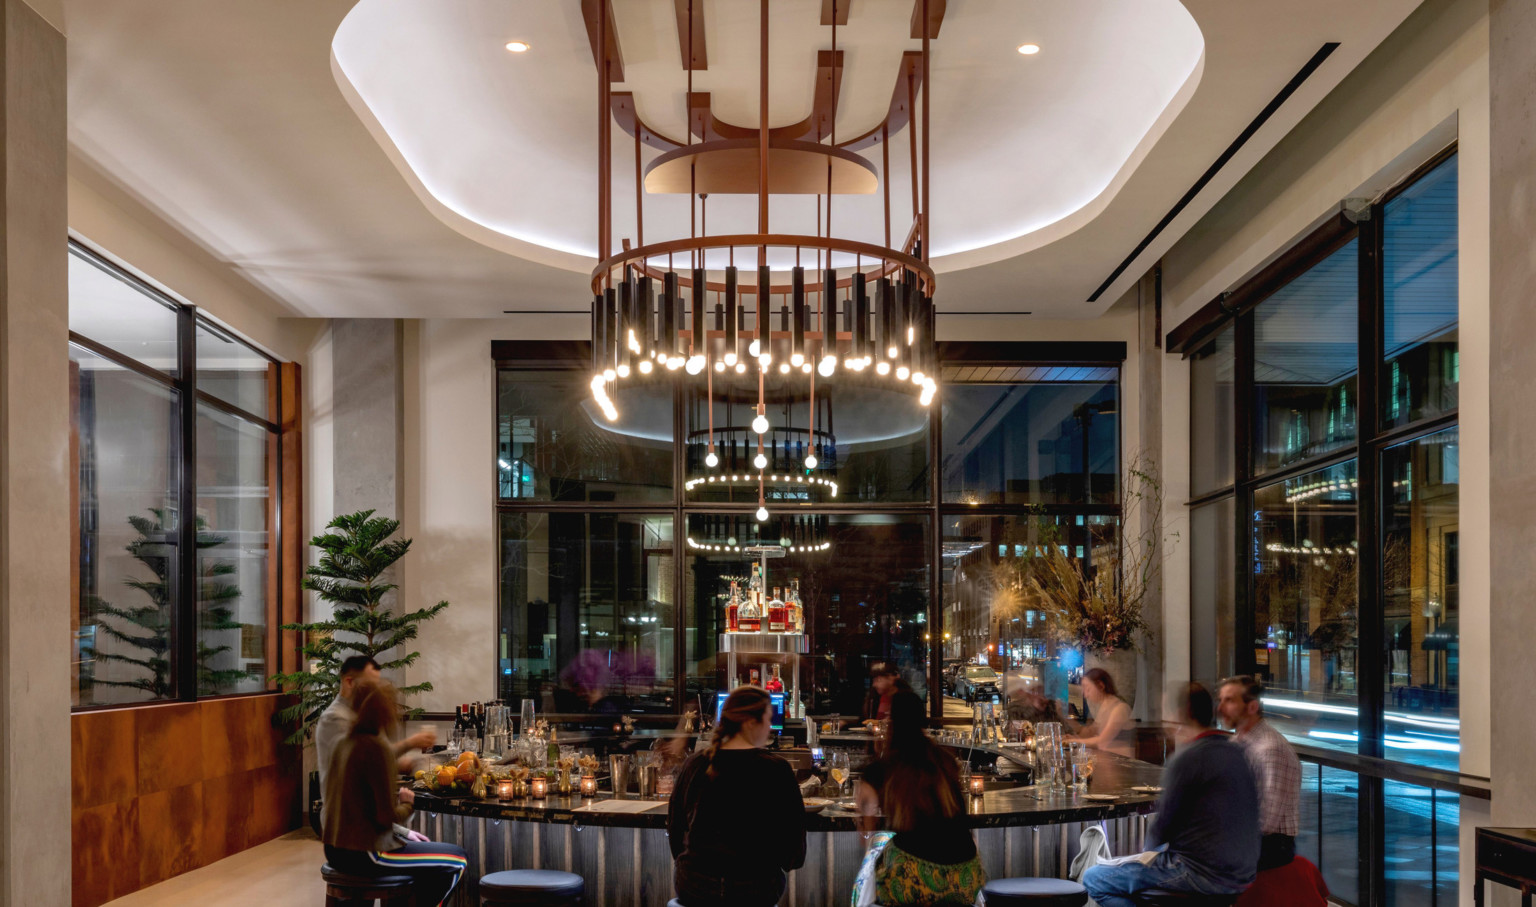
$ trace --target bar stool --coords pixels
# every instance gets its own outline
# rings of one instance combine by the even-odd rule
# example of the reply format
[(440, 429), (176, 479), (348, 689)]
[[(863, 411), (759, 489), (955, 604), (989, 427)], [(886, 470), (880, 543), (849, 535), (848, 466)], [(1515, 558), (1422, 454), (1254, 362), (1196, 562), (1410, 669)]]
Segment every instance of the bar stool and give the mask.
[(560, 871), (523, 869), (497, 872), (483, 876), (479, 881), (480, 905), (533, 905), (537, 907), (573, 907), (582, 903), (584, 895), (584, 879), (579, 875)]
[(982, 892), (987, 907), (1080, 907), (1088, 902), (1087, 890), (1080, 884), (1070, 880), (1047, 878), (1017, 877), (991, 880), (983, 887)]
[(326, 883), (326, 907), (359, 907), (379, 901), (382, 907), (411, 907), (413, 878), (408, 875), (361, 876), (345, 873), (335, 869), (327, 863), (321, 866), (322, 877)]

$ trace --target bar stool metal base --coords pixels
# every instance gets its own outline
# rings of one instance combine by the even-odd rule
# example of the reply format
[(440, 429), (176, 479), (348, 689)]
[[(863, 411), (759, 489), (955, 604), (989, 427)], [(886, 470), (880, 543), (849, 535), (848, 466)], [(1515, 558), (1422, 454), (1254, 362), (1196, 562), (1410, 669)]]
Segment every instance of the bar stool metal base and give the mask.
[(534, 907), (572, 907), (583, 903), (585, 880), (577, 874), (551, 870), (525, 870), (495, 872), (484, 876), (479, 881), (480, 905), (530, 905)]
[(990, 880), (982, 889), (987, 907), (1081, 907), (1089, 901), (1086, 889), (1079, 883), (1064, 879), (1019, 877)]
[(353, 907), (357, 905), (371, 905), (377, 900), (382, 907), (411, 907), (413, 878), (407, 875), (363, 876), (353, 875), (336, 870), (327, 863), (321, 866), (322, 877), (326, 883), (326, 907)]

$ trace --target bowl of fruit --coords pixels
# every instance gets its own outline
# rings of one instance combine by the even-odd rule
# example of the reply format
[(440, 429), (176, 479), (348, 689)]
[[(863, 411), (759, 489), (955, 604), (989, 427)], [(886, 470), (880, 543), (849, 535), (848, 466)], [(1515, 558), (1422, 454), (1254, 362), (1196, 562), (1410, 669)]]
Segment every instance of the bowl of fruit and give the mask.
[(483, 787), (483, 768), (476, 754), (471, 751), (459, 755), (455, 761), (419, 770), (414, 773), (415, 788), (426, 791), (438, 797), (462, 797), (472, 795), (477, 786)]

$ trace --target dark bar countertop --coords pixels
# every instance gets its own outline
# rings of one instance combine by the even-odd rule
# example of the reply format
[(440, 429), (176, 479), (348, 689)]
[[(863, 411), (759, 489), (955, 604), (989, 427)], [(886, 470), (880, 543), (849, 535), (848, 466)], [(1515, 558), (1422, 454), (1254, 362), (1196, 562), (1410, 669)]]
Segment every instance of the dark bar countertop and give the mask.
[[(990, 790), (978, 798), (968, 796), (970, 828), (1052, 825), (1121, 817), (1153, 811), (1157, 793), (1132, 789), (1159, 785), (1162, 771), (1159, 766), (1107, 753), (1099, 753), (1088, 795), (1112, 795), (1114, 800), (1092, 800), (1076, 792), (1054, 793), (1031, 786)], [(667, 815), (666, 800), (652, 798), (653, 807), (640, 812), (598, 812), (581, 808), (614, 799), (606, 792), (593, 799), (551, 794), (543, 800), (524, 799), (505, 802), (497, 799), (443, 798), (417, 791), (415, 805), (417, 811), (503, 820), (600, 827), (665, 828)], [(837, 804), (806, 816), (809, 831), (855, 831), (857, 814)], [(645, 802), (632, 794), (622, 799), (632, 802)]]

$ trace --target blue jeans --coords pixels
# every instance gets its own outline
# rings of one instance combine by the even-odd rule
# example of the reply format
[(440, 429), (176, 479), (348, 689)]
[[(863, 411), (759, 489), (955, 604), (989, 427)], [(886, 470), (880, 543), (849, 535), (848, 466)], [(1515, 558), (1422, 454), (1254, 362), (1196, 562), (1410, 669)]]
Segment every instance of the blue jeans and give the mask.
[(1162, 852), (1156, 854), (1149, 865), (1134, 861), (1119, 865), (1095, 865), (1084, 872), (1081, 881), (1091, 897), (1102, 907), (1137, 907), (1137, 902), (1130, 896), (1152, 890), (1196, 894), (1233, 894), (1241, 892), (1246, 886), (1212, 878), (1179, 856)]

